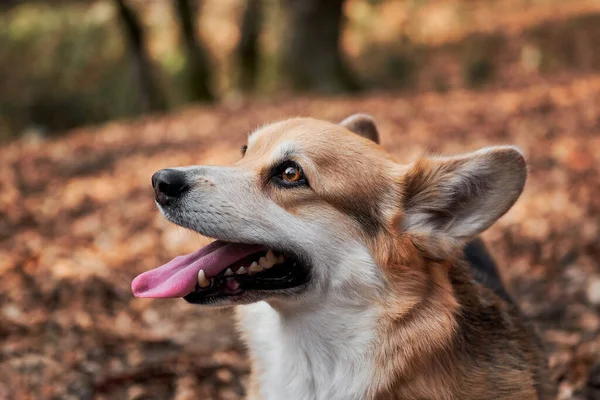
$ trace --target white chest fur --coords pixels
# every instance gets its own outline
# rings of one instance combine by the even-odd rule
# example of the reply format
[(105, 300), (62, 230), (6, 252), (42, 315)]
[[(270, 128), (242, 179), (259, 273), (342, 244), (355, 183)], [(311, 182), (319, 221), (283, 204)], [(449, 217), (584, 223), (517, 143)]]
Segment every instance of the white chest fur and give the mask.
[(377, 316), (376, 310), (356, 306), (343, 308), (338, 304), (320, 304), (318, 308), (288, 315), (281, 314), (265, 302), (238, 307), (238, 317), (251, 354), (260, 384), (260, 394), (262, 400), (333, 400), (364, 399), (372, 379), (373, 369), (373, 349), (375, 334), (374, 329)]

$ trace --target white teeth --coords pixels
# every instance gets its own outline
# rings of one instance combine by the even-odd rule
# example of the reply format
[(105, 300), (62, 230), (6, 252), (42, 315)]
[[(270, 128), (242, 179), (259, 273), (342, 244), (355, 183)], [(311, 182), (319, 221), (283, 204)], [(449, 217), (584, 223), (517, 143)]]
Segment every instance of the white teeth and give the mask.
[(260, 266), (264, 269), (268, 269), (272, 267), (274, 263), (266, 259), (268, 258), (262, 257), (259, 259), (259, 262)]
[(236, 272), (236, 274), (246, 274), (246, 270), (243, 266), (239, 268)]
[(206, 277), (203, 269), (201, 269), (198, 273), (198, 283), (201, 288), (205, 288), (209, 286), (210, 284), (210, 283)]
[(265, 257), (266, 263), (260, 262), (263, 267), (263, 268), (268, 269), (277, 264), (283, 263), (285, 260), (285, 256), (282, 254), (276, 257), (272, 250), (269, 250), (266, 255)]
[(232, 272), (231, 268), (227, 268), (227, 269), (224, 274), (225, 276), (229, 276), (233, 275), (233, 270)]
[(278, 257), (276, 257), (272, 251), (273, 250), (269, 250), (267, 253), (265, 259), (266, 257), (267, 262), (273, 265), (277, 263)]
[(253, 262), (250, 266), (248, 270), (251, 272), (259, 272), (263, 270), (263, 268), (256, 263), (258, 262)]

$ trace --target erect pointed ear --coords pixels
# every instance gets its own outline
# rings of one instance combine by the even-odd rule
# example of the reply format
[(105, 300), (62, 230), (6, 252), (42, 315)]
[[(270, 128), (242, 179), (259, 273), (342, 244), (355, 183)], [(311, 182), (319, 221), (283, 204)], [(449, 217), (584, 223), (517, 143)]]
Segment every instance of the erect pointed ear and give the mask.
[(438, 236), (436, 240), (459, 244), (483, 231), (509, 210), (522, 192), (527, 176), (526, 162), (518, 148), (508, 146), (488, 147), (465, 155), (444, 158), (440, 157), (424, 158), (414, 163), (404, 175), (402, 183), (404, 216), (403, 227), (405, 231), (421, 234)]
[(354, 114), (350, 116), (343, 120), (340, 124), (342, 126), (348, 130), (355, 133), (376, 143), (379, 143), (379, 136), (375, 121), (373, 117), (368, 114)]

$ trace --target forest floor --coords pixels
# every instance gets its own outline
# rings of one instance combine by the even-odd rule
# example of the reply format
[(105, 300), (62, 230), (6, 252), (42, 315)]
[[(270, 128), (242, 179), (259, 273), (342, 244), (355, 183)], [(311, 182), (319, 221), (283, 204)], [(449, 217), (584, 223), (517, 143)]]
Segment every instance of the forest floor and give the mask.
[(458, 153), (493, 144), (515, 144), (525, 151), (531, 173), (524, 193), (512, 210), (483, 235), (501, 268), (506, 284), (525, 312), (536, 323), (548, 348), (549, 362), (562, 399), (600, 398), (600, 108), (600, 75), (576, 76), (510, 87), (491, 87), (477, 91), (456, 91), (398, 96), (388, 92), (353, 98), (303, 98), (291, 101), (189, 109), (175, 114), (78, 130), (56, 140), (25, 138), (0, 148), (0, 399), (241, 399), (249, 365), (227, 312), (199, 309), (180, 300), (134, 299), (129, 284), (136, 274), (157, 266), (182, 253), (194, 251), (207, 240), (164, 221), (155, 208), (149, 179), (156, 169), (193, 163), (226, 164), (237, 159), (247, 133), (262, 123), (300, 114), (337, 121), (354, 112), (370, 112), (378, 120), (383, 145), (400, 161), (410, 162), (424, 152)]

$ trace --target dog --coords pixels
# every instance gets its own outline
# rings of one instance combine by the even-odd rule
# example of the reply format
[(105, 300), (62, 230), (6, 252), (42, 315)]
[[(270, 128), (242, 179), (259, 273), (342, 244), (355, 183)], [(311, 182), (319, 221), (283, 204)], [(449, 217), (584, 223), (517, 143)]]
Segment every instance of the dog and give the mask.
[(379, 144), (379, 135), (373, 118), (358, 113), (338, 124), (309, 118), (296, 118), (270, 124), (252, 132), (242, 150), (242, 158), (230, 167), (194, 166), (160, 170), (151, 177), (156, 203), (167, 220), (216, 240), (206, 247), (137, 276), (131, 286), (136, 297), (182, 298), (191, 303), (214, 307), (236, 306), (237, 324), (248, 347), (252, 368), (247, 396), (248, 400), (373, 399), (507, 400), (555, 398), (543, 349), (536, 335), (502, 285), (495, 264), (478, 235), (509, 210), (523, 191), (527, 173), (524, 157), (516, 147), (497, 146), (454, 157), (425, 156), (410, 164), (398, 164)]

